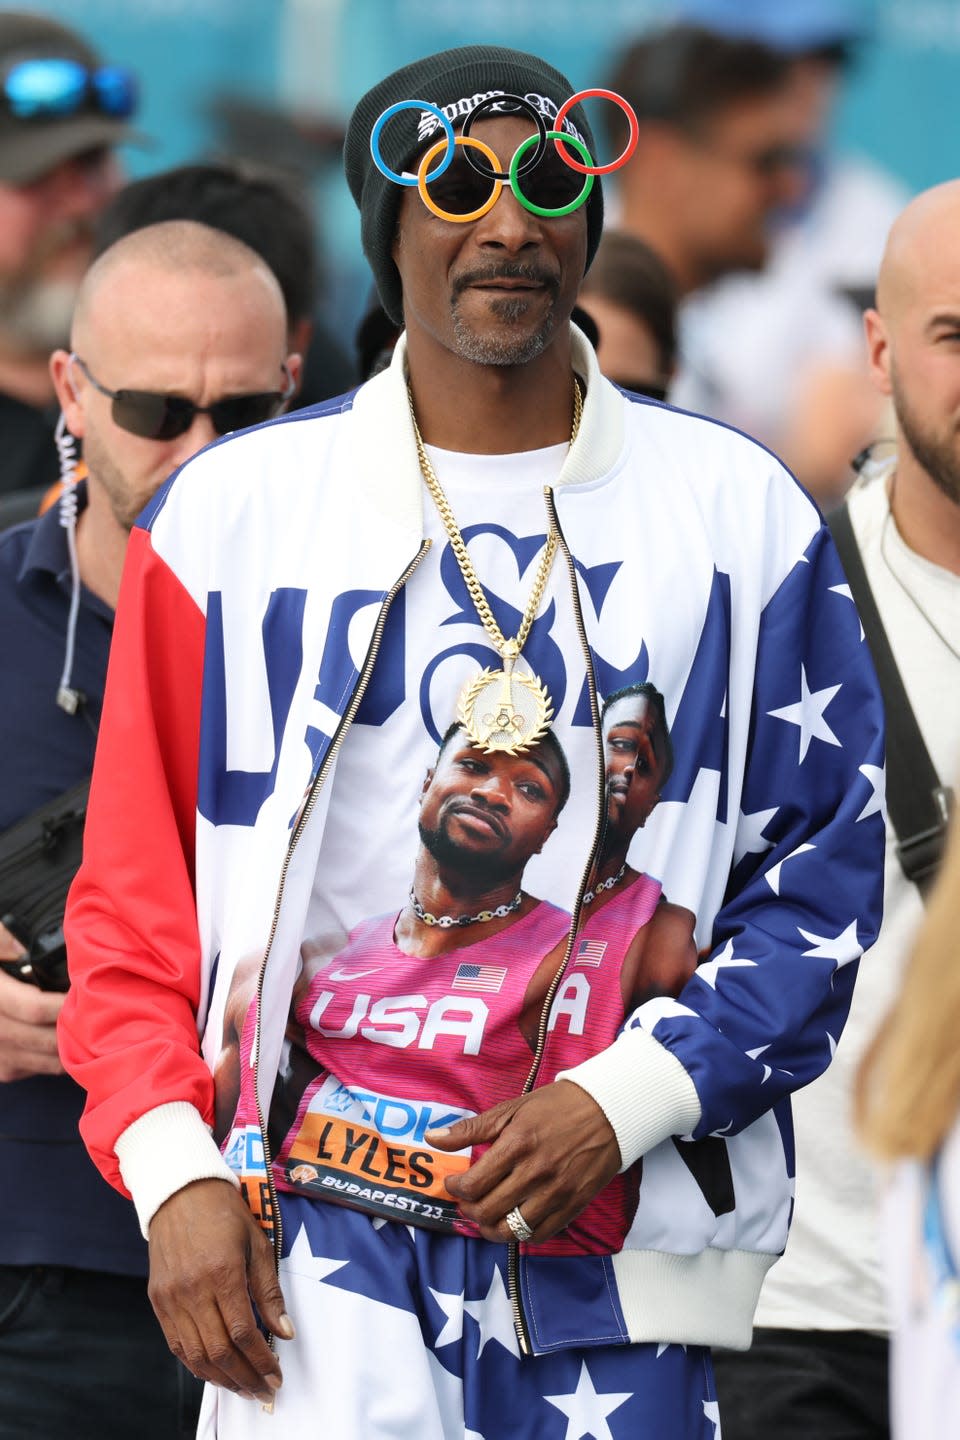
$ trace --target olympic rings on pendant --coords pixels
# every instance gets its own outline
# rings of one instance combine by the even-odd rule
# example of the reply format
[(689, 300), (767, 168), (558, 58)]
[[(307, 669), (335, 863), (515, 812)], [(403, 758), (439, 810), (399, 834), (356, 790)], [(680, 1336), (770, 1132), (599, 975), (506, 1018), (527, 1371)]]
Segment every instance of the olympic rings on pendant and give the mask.
[[(547, 130), (540, 112), (527, 98), (507, 93), (488, 96), (467, 115), (460, 135), (456, 135), (451, 122), (435, 104), (415, 99), (397, 102), (384, 110), (373, 127), (370, 139), (371, 156), (380, 172), (395, 183), (416, 188), (428, 209), (439, 218), (460, 224), (479, 220), (494, 206), (506, 182), (519, 203), (529, 211), (542, 217), (554, 218), (570, 214), (587, 200), (597, 175), (608, 174), (622, 167), (634, 153), (639, 139), (639, 125), (633, 106), (616, 92), (600, 88), (578, 91), (559, 108), (553, 129)], [(630, 127), (627, 142), (619, 157), (605, 165), (595, 165), (583, 140), (561, 128), (570, 110), (587, 98), (607, 99), (622, 108)], [(408, 108), (433, 115), (442, 127), (445, 135), (424, 153), (415, 175), (397, 173), (386, 164), (380, 152), (380, 139), (384, 126), (394, 115)], [(548, 139), (553, 141), (556, 153), (567, 167), (587, 177), (579, 193), (570, 203), (555, 208), (539, 206), (523, 192), (519, 180), (536, 168), (544, 154)], [(493, 183), (488, 200), (470, 212), (460, 214), (442, 209), (431, 197), (427, 186), (446, 172), (455, 157), (457, 146), (462, 146), (465, 160), (476, 173)], [(505, 102), (512, 107), (507, 114), (523, 111), (537, 125), (537, 132), (520, 143), (506, 171), (499, 169), (500, 159), (491, 148), (469, 134), (473, 124), (484, 111)], [(493, 169), (487, 171), (470, 152), (480, 150)], [(442, 161), (431, 171), (431, 163), (446, 148)], [(571, 148), (580, 154), (579, 161), (570, 154)], [(524, 159), (531, 147), (535, 147), (533, 154)]]

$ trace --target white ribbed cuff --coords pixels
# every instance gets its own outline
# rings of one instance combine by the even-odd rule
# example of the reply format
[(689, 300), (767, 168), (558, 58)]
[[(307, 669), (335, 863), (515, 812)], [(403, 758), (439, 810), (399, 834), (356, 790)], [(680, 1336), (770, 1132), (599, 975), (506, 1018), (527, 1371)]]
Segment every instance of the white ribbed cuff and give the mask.
[(573, 1081), (586, 1091), (599, 1105), (613, 1128), (620, 1148), (623, 1171), (668, 1136), (689, 1134), (700, 1121), (702, 1110), (693, 1082), (679, 1060), (645, 1030), (634, 1026), (622, 1033), (612, 1045), (579, 1065), (560, 1073), (557, 1078)]
[(174, 1193), (196, 1180), (214, 1178), (225, 1179), (239, 1188), (238, 1178), (225, 1162), (208, 1127), (195, 1107), (187, 1102), (171, 1102), (148, 1111), (129, 1126), (118, 1138), (115, 1148), (123, 1181), (133, 1198), (142, 1232), (147, 1237), (150, 1222), (158, 1208)]

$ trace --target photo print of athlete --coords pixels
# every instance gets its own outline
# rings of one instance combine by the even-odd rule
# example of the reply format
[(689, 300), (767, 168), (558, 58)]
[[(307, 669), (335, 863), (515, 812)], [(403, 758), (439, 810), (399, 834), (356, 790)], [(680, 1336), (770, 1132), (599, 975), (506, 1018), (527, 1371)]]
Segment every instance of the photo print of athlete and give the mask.
[[(583, 1034), (585, 1002), (578, 985), (581, 965), (598, 965), (603, 958), (606, 972), (619, 975), (618, 994), (604, 997), (605, 1023), (614, 1022), (614, 1034), (625, 1015), (644, 1000), (663, 994), (677, 995), (697, 965), (693, 912), (666, 900), (658, 880), (628, 865), (627, 856), (637, 832), (645, 826), (673, 769), (673, 754), (663, 695), (648, 681), (614, 691), (606, 699), (600, 712), (605, 761), (606, 817), (598, 853), (585, 894), (571, 967), (553, 996), (548, 1029), (552, 1033), (562, 1022)], [(545, 958), (528, 990), (521, 1022), (532, 1050), (536, 1045), (540, 1016), (546, 996), (564, 956), (562, 952)]]
[[(314, 1193), (381, 1214), (402, 1212), (411, 1222), (468, 1231), (443, 1181), (467, 1166), (469, 1151), (440, 1159), (423, 1141), (424, 1130), (479, 1111), (523, 1090), (529, 1076), (549, 992), (570, 951), (568, 913), (522, 890), (525, 867), (550, 839), (571, 787), (566, 758), (553, 730), (526, 752), (486, 754), (454, 722), (421, 786), (418, 827), (420, 841), (409, 898), (404, 908), (355, 926), (344, 946), (305, 940), (286, 1057), (271, 1103), (271, 1150), (279, 1158), (275, 1178), (281, 1187)], [(662, 900), (658, 882), (631, 870), (626, 892), (631, 900), (611, 942), (600, 942), (606, 954), (603, 974), (583, 969), (597, 944), (580, 942), (551, 1007), (549, 1061), (556, 1071), (573, 1060), (567, 1041), (581, 1042), (585, 1027), (610, 1044), (632, 1004), (640, 958), (651, 957), (664, 973), (687, 975), (694, 962), (691, 913)], [(225, 1010), (224, 1044), (216, 1072), (224, 1104), (243, 1102), (231, 1145), (241, 1148), (254, 1117), (250, 1057), (255, 1031), (256, 963), (239, 965)], [(616, 767), (638, 776), (637, 787), (654, 790), (667, 779), (671, 761), (662, 698), (649, 684), (630, 692), (624, 724), (645, 734), (651, 758)], [(618, 1178), (574, 1228), (547, 1247), (558, 1253), (595, 1252), (621, 1239), (631, 1205)], [(637, 805), (624, 845), (653, 808), (653, 796)], [(429, 1007), (416, 1045), (405, 1043), (421, 1007)], [(227, 1134), (218, 1111), (218, 1139)], [(411, 969), (410, 957), (429, 963)], [(610, 892), (597, 887), (597, 903)], [(245, 1176), (248, 1193), (258, 1183)]]
[[(697, 967), (698, 957), (694, 936), (695, 917), (690, 910), (666, 900), (657, 882), (631, 867), (627, 858), (638, 831), (643, 828), (657, 804), (675, 763), (663, 696), (649, 681), (619, 689), (607, 696), (601, 711), (607, 802), (606, 823), (593, 881), (588, 892), (592, 898), (586, 921), (579, 934), (576, 955), (581, 964), (601, 966), (609, 946), (623, 956), (620, 990), (625, 1016), (638, 1006), (658, 996), (678, 997)], [(733, 1209), (733, 1183), (725, 1148), (720, 1140), (707, 1136), (694, 1144), (672, 1136), (672, 1144), (716, 1217)], [(643, 1170), (643, 1161), (630, 1173), (633, 1186), (629, 1214), (634, 1212)], [(652, 919), (646, 921), (652, 885), (660, 895)], [(604, 1191), (593, 1206), (603, 1201)]]
[(692, 912), (661, 897), (656, 911), (656, 925), (649, 930), (641, 917), (648, 906), (643, 894), (655, 882), (631, 866), (627, 859), (636, 836), (650, 817), (673, 770), (674, 758), (663, 696), (649, 681), (617, 690), (606, 697), (601, 713), (607, 802), (606, 821), (594, 876), (587, 892), (592, 896), (580, 937), (581, 948), (593, 946), (601, 931), (607, 943), (619, 949), (626, 945), (621, 971), (621, 990), (625, 1013), (656, 995), (678, 995), (696, 967), (697, 955), (693, 932), (695, 917)]
[(570, 779), (566, 758), (553, 730), (520, 754), (484, 753), (455, 722), (448, 730), (421, 787), (418, 826), (420, 840), (409, 897), (401, 910), (360, 923), (333, 957), (308, 940), (302, 948), (303, 969), (298, 980), (288, 1063), (274, 1093), (270, 1121), (278, 1184), (370, 1210), (441, 1228), (468, 1230), (443, 1182), (446, 1176), (467, 1168), (470, 1153), (444, 1156), (428, 1148), (423, 1131), (481, 1111), (524, 1088), (532, 1058), (515, 1020), (534, 971), (545, 954), (563, 951), (571, 919), (564, 910), (523, 890), (524, 868), (548, 841), (569, 795)]
[[(563, 944), (539, 966), (525, 998), (522, 1022), (531, 1050), (542, 1051), (539, 1075), (551, 1081), (572, 1065), (577, 1046), (601, 1047), (611, 1045), (634, 1007), (657, 995), (678, 995), (697, 965), (693, 912), (666, 900), (659, 881), (626, 863), (631, 844), (655, 807), (673, 768), (673, 754), (663, 696), (651, 683), (645, 682), (611, 692), (600, 711), (605, 765), (606, 821), (592, 875), (584, 895), (579, 928), (570, 946)], [(636, 1210), (642, 1169), (638, 1166), (615, 1177), (559, 1235), (544, 1243), (544, 1253), (617, 1253)], [(548, 1007), (548, 1017), (541, 1037), (542, 1014)]]

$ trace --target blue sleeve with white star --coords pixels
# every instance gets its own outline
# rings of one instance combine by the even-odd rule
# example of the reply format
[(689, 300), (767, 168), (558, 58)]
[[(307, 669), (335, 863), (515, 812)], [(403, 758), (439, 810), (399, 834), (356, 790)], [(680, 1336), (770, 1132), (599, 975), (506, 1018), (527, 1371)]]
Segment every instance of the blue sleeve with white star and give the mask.
[(703, 1113), (694, 1137), (738, 1132), (788, 1093), (813, 1080), (830, 1062), (846, 1019), (859, 957), (874, 941), (881, 921), (885, 840), (882, 702), (868, 647), (832, 540), (823, 526), (763, 610), (759, 631), (753, 703), (734, 865), (714, 929), (714, 949), (674, 1004), (665, 1004), (659, 1017), (639, 1011), (629, 1023), (643, 1025), (681, 1061), (696, 1086)]

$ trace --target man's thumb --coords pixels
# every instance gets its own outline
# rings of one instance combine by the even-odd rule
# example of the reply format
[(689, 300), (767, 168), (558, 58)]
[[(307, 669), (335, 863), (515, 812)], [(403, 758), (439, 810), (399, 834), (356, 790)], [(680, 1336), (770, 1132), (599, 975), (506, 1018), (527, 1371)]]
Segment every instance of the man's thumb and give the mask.
[(424, 1139), (431, 1147), (443, 1150), (456, 1150), (465, 1148), (473, 1143), (473, 1136), (471, 1132), (471, 1127), (475, 1127), (475, 1116), (455, 1122), (453, 1126), (429, 1129), (424, 1132)]
[(276, 1273), (272, 1249), (264, 1236), (262, 1244), (254, 1244), (249, 1267), (249, 1284), (251, 1296), (266, 1328), (282, 1339), (294, 1339), (294, 1326), (286, 1310), (284, 1298)]
[(494, 1141), (509, 1120), (516, 1106), (516, 1101), (507, 1100), (477, 1115), (469, 1116), (456, 1122), (452, 1126), (429, 1129), (424, 1132), (424, 1138), (430, 1146), (441, 1150), (456, 1151), (481, 1143)]

